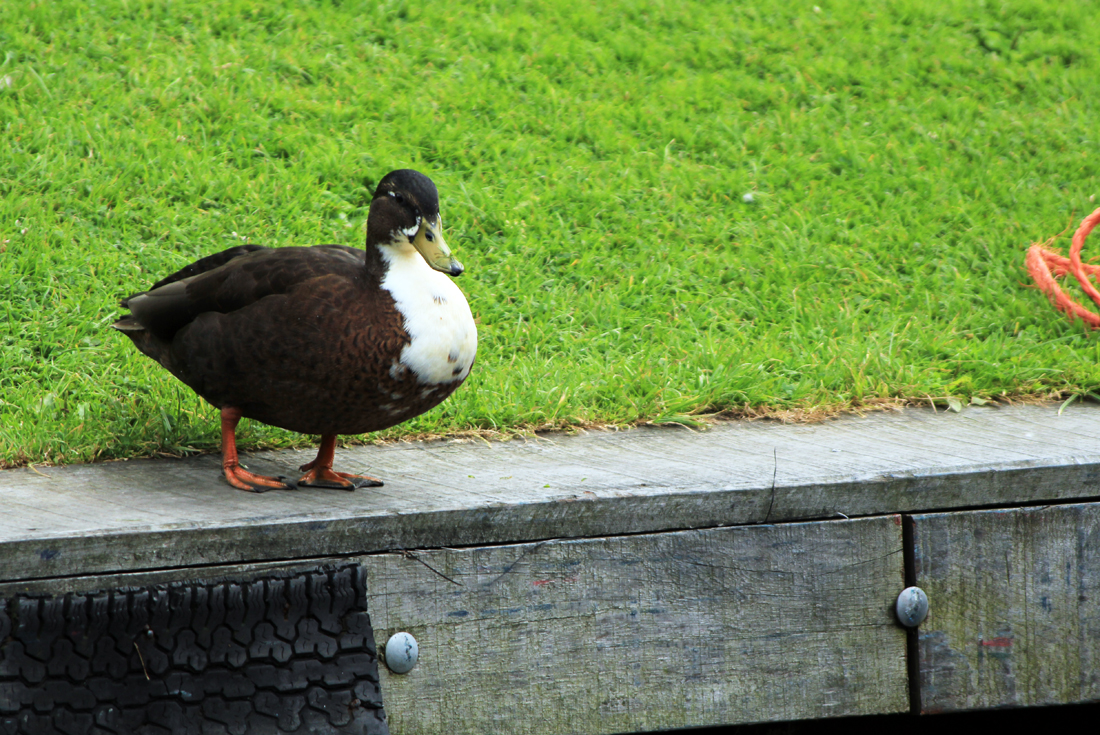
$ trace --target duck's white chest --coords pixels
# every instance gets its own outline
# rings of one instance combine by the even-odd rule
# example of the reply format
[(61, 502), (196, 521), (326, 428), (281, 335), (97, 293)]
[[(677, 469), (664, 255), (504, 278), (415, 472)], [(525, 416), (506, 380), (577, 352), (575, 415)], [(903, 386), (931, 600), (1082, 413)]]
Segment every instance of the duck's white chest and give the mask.
[(381, 285), (390, 293), (404, 319), (404, 326), (412, 341), (403, 348), (399, 364), (413, 371), (420, 383), (431, 384), (450, 383), (466, 379), (476, 355), (477, 332), (469, 306), (462, 292), (448, 276), (431, 269), (417, 252), (409, 248), (410, 252), (394, 252), (389, 259), (389, 267)]

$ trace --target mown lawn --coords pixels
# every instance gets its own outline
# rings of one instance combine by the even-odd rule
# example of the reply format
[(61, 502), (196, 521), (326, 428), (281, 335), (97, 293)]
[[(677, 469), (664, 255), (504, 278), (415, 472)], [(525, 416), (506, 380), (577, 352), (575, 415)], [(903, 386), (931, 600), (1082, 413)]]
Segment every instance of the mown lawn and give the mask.
[[(287, 0), (29, 0), (0, 4), (0, 463), (75, 461), (217, 448), (216, 413), (107, 327), (118, 313), (117, 300), (197, 257), (237, 244), (362, 243), (370, 191), (381, 175), (398, 166), (419, 168), (437, 181), (449, 240), (468, 269), (460, 280), (480, 324), (479, 362), (471, 380), (443, 406), (387, 435), (686, 419), (714, 412), (830, 411), (896, 400), (949, 401), (1082, 393), (1100, 385), (1098, 338), (1054, 312), (1026, 282), (1024, 247), (1076, 223), (1096, 206), (1100, 13), (1078, 2), (774, 2), (383, 2)], [(244, 447), (283, 445), (308, 439), (251, 423), (241, 435)]]

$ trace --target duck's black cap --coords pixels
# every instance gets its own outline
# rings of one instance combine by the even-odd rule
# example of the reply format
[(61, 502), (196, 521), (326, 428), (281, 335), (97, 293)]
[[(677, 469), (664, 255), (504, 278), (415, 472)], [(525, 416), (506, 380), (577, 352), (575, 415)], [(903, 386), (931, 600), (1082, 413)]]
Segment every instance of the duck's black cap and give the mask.
[(393, 196), (398, 202), (411, 204), (418, 215), (433, 219), (439, 215), (439, 202), (437, 189), (431, 179), (416, 170), (408, 169), (400, 169), (388, 173), (379, 183), (373, 196), (376, 199), (383, 196)]

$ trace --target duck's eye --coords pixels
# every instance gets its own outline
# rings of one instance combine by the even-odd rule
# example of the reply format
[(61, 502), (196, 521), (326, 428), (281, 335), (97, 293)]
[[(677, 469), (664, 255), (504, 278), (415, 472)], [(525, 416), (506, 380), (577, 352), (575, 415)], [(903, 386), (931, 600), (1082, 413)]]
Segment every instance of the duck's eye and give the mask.
[(389, 196), (395, 199), (395, 201), (401, 204), (405, 203), (405, 199), (402, 194), (396, 192), (390, 191), (392, 192), (388, 192)]

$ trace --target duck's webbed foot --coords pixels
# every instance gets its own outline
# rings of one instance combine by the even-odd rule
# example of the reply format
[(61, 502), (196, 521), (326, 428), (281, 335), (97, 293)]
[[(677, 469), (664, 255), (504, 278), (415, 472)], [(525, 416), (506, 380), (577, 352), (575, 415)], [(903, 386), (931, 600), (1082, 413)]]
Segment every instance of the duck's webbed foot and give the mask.
[(285, 482), (283, 477), (274, 477), (256, 474), (242, 468), (238, 463), (232, 466), (224, 465), (223, 469), (225, 478), (229, 484), (238, 489), (256, 493), (263, 493), (270, 489), (294, 489), (292, 485)]
[(384, 485), (382, 480), (371, 476), (332, 471), (332, 466), (334, 455), (336, 435), (324, 435), (317, 456), (313, 461), (301, 466), (300, 470), (307, 472), (297, 482), (298, 487), (311, 487), (341, 489), (351, 491), (363, 487), (375, 487)]
[(241, 417), (241, 411), (234, 407), (222, 407), (221, 413), (223, 474), (228, 483), (237, 489), (257, 493), (265, 492), (269, 489), (294, 489), (292, 485), (287, 484), (282, 477), (273, 477), (256, 474), (245, 470), (239, 463), (235, 440), (235, 429)]
[(311, 487), (341, 489), (352, 491), (358, 488), (383, 486), (383, 482), (379, 479), (374, 477), (334, 471), (329, 468), (317, 467), (310, 467), (310, 465), (303, 465), (301, 469), (309, 471), (296, 482), (299, 487)]

